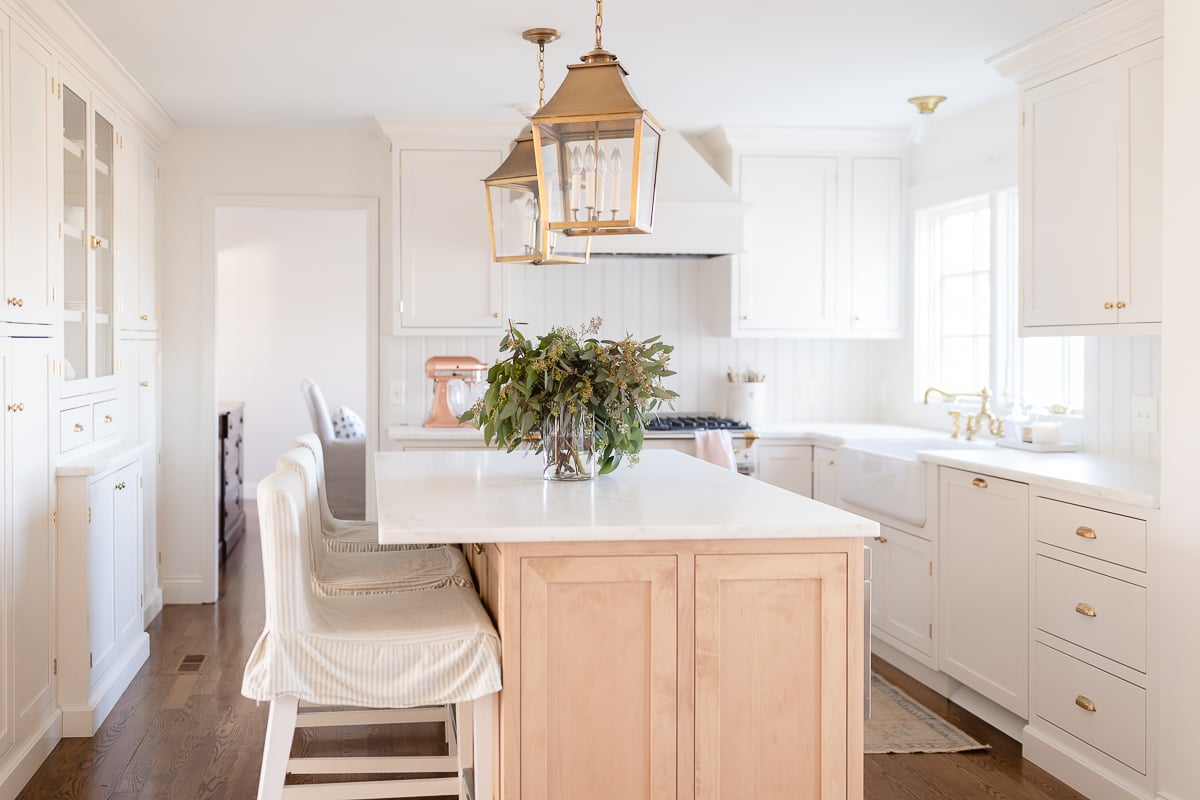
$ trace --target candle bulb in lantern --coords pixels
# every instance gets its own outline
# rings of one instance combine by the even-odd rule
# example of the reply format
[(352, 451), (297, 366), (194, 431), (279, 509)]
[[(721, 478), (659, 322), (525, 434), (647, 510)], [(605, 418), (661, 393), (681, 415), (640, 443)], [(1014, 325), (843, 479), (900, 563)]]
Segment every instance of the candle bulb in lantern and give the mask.
[(605, 200), (607, 196), (606, 191), (606, 175), (608, 168), (608, 159), (601, 148), (598, 153), (596, 169), (596, 177), (593, 198), (593, 204), (596, 211), (595, 219), (599, 219), (604, 207)]
[(577, 213), (580, 207), (580, 196), (582, 173), (582, 165), (577, 148), (571, 148), (569, 163), (571, 178), (570, 178), (569, 203), (572, 214), (572, 218), (577, 218)]
[(609, 171), (611, 175), (608, 181), (608, 190), (607, 207), (611, 212), (614, 221), (620, 208), (619, 196), (621, 180), (620, 176), (622, 169), (622, 158), (620, 150), (614, 146), (609, 163)]
[(524, 203), (524, 244), (527, 255), (533, 253), (536, 246), (538, 210), (537, 205), (533, 198), (529, 196)]
[(596, 208), (594, 193), (596, 169), (596, 152), (593, 145), (589, 144), (586, 150), (583, 163), (585, 182), (585, 200), (580, 204), (588, 210), (587, 220), (593, 219), (592, 211)]

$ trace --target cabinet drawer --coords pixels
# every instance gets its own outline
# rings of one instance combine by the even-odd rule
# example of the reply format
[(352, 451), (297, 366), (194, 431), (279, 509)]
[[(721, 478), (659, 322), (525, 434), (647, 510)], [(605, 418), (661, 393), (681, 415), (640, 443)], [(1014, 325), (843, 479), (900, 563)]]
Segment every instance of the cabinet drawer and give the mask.
[(1147, 605), (1146, 590), (1136, 585), (1039, 555), (1036, 560), (1036, 578), (1035, 623), (1040, 629), (1144, 673), (1146, 669), (1146, 649)]
[[(1036, 672), (1034, 698), (1034, 710), (1036, 715), (1142, 774), (1146, 774), (1146, 697), (1143, 689), (1040, 643), (1036, 647)], [(1091, 710), (1081, 707), (1090, 703)]]
[(92, 408), (90, 404), (60, 411), (60, 451), (65, 452), (89, 443), (93, 441)]
[(1039, 541), (1144, 572), (1146, 568), (1146, 524), (1144, 520), (1041, 497), (1036, 500), (1036, 536)]
[(92, 407), (92, 417), (93, 439), (98, 440), (115, 435), (118, 431), (118, 400), (113, 400), (96, 403)]

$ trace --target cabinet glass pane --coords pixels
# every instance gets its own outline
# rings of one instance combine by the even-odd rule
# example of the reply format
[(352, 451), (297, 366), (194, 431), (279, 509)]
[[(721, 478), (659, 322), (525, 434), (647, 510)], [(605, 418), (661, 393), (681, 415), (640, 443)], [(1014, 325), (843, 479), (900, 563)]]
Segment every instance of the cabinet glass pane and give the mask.
[(87, 224), (88, 170), (87, 111), (85, 102), (69, 88), (63, 86), (63, 231), (64, 287), (63, 293), (65, 380), (88, 378), (88, 318), (87, 299), (88, 291)]
[(94, 121), (95, 151), (94, 165), (95, 185), (93, 243), (95, 276), (94, 281), (95, 294), (94, 298), (95, 376), (112, 376), (114, 363), (113, 352), (114, 308), (112, 239), (114, 203), (113, 148), (114, 137), (112, 124), (97, 112)]

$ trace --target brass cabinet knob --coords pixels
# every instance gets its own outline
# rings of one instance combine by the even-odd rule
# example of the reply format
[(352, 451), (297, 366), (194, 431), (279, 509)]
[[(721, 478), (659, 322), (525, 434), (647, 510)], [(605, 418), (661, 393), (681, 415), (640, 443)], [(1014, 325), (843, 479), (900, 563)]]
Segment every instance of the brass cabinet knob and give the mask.
[(835, 465), (835, 460), (829, 458), (826, 462), (827, 465), (831, 466)]
[(749, 314), (745, 314), (743, 315), (742, 316), (742, 320), (748, 320), (750, 319), (750, 315)]
[(1082, 538), (1095, 540), (1098, 537), (1094, 529), (1086, 526), (1079, 526), (1076, 530), (1076, 535)]
[(1116, 304), (1116, 308), (1119, 309), (1123, 309), (1126, 307), (1126, 303), (1122, 301), (1118, 301)]
[(1111, 302), (1107, 302), (1103, 305), (1106, 310), (1110, 310), (1114, 308), (1114, 304)]
[(148, 388), (150, 385), (149, 381), (140, 381), (139, 385), (144, 388)]
[(147, 314), (143, 314), (139, 316), (139, 319), (143, 321), (148, 321), (149, 318)]
[(102, 242), (100, 238), (93, 235), (90, 238), (90, 245), (91, 249), (97, 249), (101, 247)]
[(492, 314), (493, 318), (499, 319), (500, 317), (500, 313), (498, 312), (493, 312)]
[(876, 541), (880, 543), (881, 544), (885, 544), (889, 541), (888, 540), (887, 538), (883, 536), (878, 536), (880, 537), (876, 537)]
[(84, 431), (84, 426), (78, 422), (73, 425), (73, 432), (79, 433)]
[(103, 422), (107, 424), (112, 423), (113, 419), (110, 415), (105, 415), (103, 418)]
[(972, 480), (972, 485), (975, 487), (984, 489), (988, 488), (988, 484), (986, 480), (982, 478), (976, 478)]
[(1092, 605), (1081, 602), (1076, 604), (1075, 611), (1079, 614), (1093, 618), (1097, 616), (1097, 613), (1095, 609)]
[(1092, 700), (1082, 695), (1078, 695), (1075, 700), (1075, 704), (1086, 711), (1094, 713), (1097, 711), (1095, 704)]

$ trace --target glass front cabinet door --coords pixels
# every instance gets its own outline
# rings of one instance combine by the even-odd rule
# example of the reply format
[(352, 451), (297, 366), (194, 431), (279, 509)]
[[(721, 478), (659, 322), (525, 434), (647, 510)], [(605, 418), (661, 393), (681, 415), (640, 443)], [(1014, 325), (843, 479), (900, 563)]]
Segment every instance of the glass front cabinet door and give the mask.
[(116, 359), (114, 265), (115, 170), (118, 162), (114, 158), (120, 137), (113, 124), (115, 116), (81, 84), (64, 82), (62, 88), (63, 167), (62, 171), (63, 345), (63, 395), (69, 396), (115, 387)]

